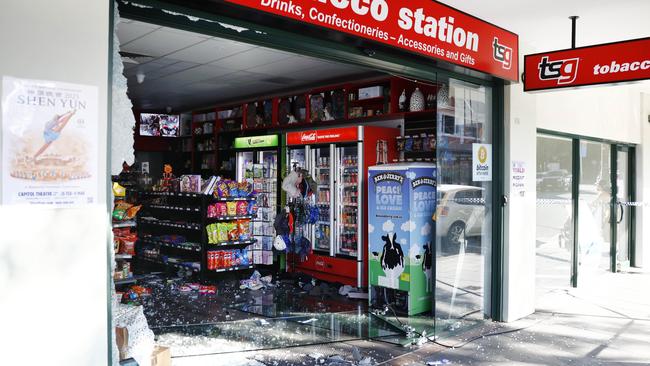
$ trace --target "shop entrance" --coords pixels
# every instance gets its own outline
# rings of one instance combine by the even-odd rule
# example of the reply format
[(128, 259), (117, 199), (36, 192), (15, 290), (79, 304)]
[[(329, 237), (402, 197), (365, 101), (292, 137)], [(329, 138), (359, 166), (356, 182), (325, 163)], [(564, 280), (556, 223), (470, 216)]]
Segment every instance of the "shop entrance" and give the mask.
[[(501, 313), (493, 305), (493, 248), (497, 240), (492, 234), (500, 219), (499, 186), (491, 181), (500, 175), (499, 125), (500, 82), (423, 67), (400, 58), (399, 64), (376, 58), (343, 57), (339, 48), (301, 53), (295, 50), (296, 35), (274, 44), (267, 33), (214, 21), (204, 28), (181, 17), (175, 18), (168, 13), (149, 23), (144, 8), (123, 6), (132, 17), (120, 27), (121, 54), (138, 125), (135, 130), (136, 163), (115, 180), (134, 191), (132, 204), (143, 205), (135, 225), (126, 236), (138, 233), (134, 253), (118, 257), (118, 272), (136, 275), (115, 282), (127, 301), (134, 295), (133, 282), (153, 295), (143, 297), (144, 312), (159, 341), (183, 346), (183, 356), (227, 352), (233, 349), (265, 349), (349, 340), (379, 338), (397, 343), (410, 342), (401, 325), (408, 323), (429, 335), (451, 334)], [(406, 225), (372, 229), (432, 236), (432, 243), (419, 243), (404, 254), (413, 266), (428, 274), (431, 310), (410, 318), (399, 312), (403, 296), (386, 296), (376, 308), (364, 297), (368, 281), (368, 257), (381, 254), (368, 253), (365, 196), (368, 165), (392, 163), (437, 163), (438, 209), (431, 212), (437, 221), (427, 227)], [(276, 246), (276, 218), (284, 213), (288, 193), (281, 183), (292, 171), (314, 177), (315, 222), (300, 228), (301, 241)], [(233, 197), (225, 190), (247, 190), (246, 180), (257, 196)], [(472, 172), (477, 160), (491, 173), (478, 179)], [(214, 185), (213, 175), (232, 180), (233, 187)], [(210, 342), (191, 346), (198, 335)], [(248, 236), (228, 237), (233, 229)], [(321, 56), (326, 53), (336, 54), (339, 60)], [(351, 139), (348, 129), (359, 131)]]
[(630, 265), (630, 254), (634, 246), (634, 220), (635, 210), (632, 169), (634, 157), (634, 147), (621, 144), (578, 137), (559, 135), (545, 131), (537, 136), (537, 221), (536, 284), (538, 307), (549, 305), (543, 299), (547, 294), (573, 287), (588, 287), (597, 285), (602, 275), (623, 270)]

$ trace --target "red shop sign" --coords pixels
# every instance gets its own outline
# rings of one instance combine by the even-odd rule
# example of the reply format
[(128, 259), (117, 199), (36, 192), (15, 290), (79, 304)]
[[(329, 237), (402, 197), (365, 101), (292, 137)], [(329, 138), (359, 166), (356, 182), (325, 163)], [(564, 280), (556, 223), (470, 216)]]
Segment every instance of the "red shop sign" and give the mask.
[(224, 0), (227, 2), (255, 9), (307, 23), (343, 32), (445, 61), (513, 81), (518, 81), (518, 35), (443, 4), (430, 0), (391, 1), (387, 0)]
[(295, 132), (287, 133), (287, 145), (303, 145), (327, 143), (346, 142), (354, 142), (358, 141), (358, 127), (328, 129), (322, 130), (314, 130)]
[(525, 55), (524, 66), (524, 91), (532, 91), (600, 84), (625, 82), (646, 79), (650, 79), (650, 38), (638, 39), (577, 48), (529, 55)]

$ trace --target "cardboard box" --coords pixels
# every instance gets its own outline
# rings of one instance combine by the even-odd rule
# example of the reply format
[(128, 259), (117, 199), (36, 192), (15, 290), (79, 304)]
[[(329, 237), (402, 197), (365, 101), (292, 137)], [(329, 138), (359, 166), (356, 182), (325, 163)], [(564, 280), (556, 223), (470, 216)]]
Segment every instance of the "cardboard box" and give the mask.
[(171, 353), (169, 347), (156, 346), (152, 354), (151, 359), (151, 366), (171, 366)]

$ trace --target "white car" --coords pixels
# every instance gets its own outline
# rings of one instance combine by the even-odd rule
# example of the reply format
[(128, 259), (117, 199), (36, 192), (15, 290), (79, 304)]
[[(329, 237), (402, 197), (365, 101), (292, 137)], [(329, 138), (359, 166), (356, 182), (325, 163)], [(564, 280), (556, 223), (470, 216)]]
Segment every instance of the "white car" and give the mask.
[(460, 185), (443, 185), (438, 185), (438, 202), (436, 214), (437, 226), (436, 224), (437, 236), (442, 237), (443, 243), (458, 245), (462, 236), (469, 237), (481, 235), (485, 212), (485, 204), (484, 189), (479, 187)]

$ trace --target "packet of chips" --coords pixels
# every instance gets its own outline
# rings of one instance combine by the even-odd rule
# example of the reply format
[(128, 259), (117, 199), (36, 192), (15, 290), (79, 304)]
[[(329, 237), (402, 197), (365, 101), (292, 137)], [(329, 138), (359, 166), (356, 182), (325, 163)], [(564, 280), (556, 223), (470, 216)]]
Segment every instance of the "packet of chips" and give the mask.
[(217, 228), (216, 232), (217, 234), (216, 238), (216, 242), (224, 242), (229, 240), (228, 237), (228, 228), (227, 223), (220, 223), (216, 224)]
[(229, 192), (230, 193), (228, 185), (229, 180), (222, 180), (217, 183), (216, 191), (215, 189), (216, 196), (221, 198), (225, 198), (230, 196)]
[(212, 204), (207, 207), (207, 216), (210, 218), (218, 217), (219, 216), (218, 213), (217, 204)]
[(248, 214), (253, 216), (257, 214), (258, 208), (256, 201), (251, 201), (249, 202), (248, 203)]
[(208, 242), (209, 244), (213, 244), (214, 242), (212, 226), (215, 224), (211, 224), (206, 226), (206, 231), (208, 238)]
[(250, 196), (252, 192), (252, 184), (246, 181), (239, 183), (239, 197), (245, 198)]
[(251, 240), (252, 236), (251, 235), (251, 220), (239, 220), (237, 221), (238, 231), (238, 235), (239, 233), (238, 239), (241, 241), (246, 241)]
[(226, 224), (227, 226), (228, 240), (231, 241), (235, 241), (239, 240), (239, 230), (238, 226), (236, 222), (230, 222)]
[(227, 216), (236, 216), (237, 214), (237, 202), (233, 201), (230, 201), (226, 203), (227, 205)]
[(248, 214), (248, 206), (249, 206), (248, 202), (244, 201), (238, 201), (237, 204), (237, 215), (239, 216), (243, 216)]
[(217, 217), (221, 217), (228, 216), (228, 213), (227, 204), (223, 202), (221, 202), (216, 204), (217, 214), (216, 218)]
[(231, 197), (238, 197), (239, 195), (238, 183), (234, 181), (229, 181), (227, 185), (228, 185), (229, 195)]

